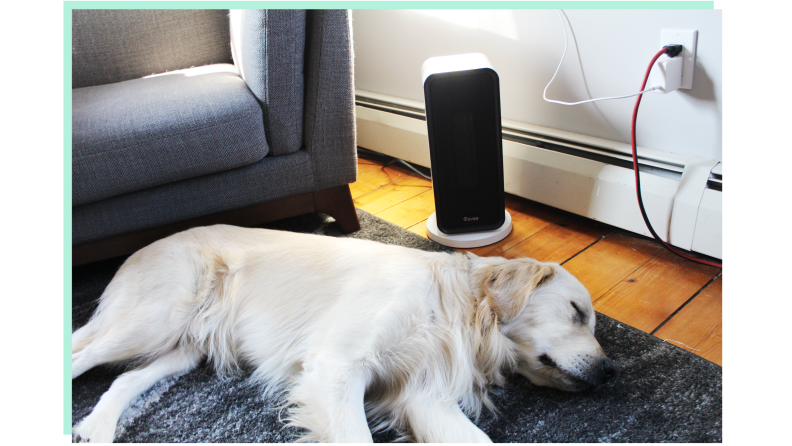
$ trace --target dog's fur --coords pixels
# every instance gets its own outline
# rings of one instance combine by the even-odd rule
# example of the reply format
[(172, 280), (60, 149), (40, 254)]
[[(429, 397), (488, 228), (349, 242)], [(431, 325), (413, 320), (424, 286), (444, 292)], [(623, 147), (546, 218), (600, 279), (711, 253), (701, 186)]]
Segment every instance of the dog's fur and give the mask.
[(118, 377), (90, 414), (72, 429), (75, 441), (112, 442), (118, 418), (132, 399), (163, 378), (187, 372), (206, 357), (220, 373), (232, 373), (244, 363), (254, 368), (252, 379), (263, 384), (265, 393), (282, 392), (291, 424), (305, 429), (303, 440), (343, 442), (371, 442), (367, 414), (381, 428), (395, 428), (413, 440), (424, 442), (489, 442), (489, 438), (468, 419), (491, 405), (486, 392), (491, 385), (503, 385), (505, 374), (516, 370), (538, 385), (577, 391), (602, 383), (614, 370), (594, 337), (595, 317), (588, 292), (575, 278), (557, 264), (525, 259), (484, 258), (469, 254), (432, 253), (369, 241), (219, 225), (188, 230), (154, 243), (129, 257), (104, 291), (97, 310), (88, 323), (73, 333), (72, 378), (99, 364), (129, 362), (138, 367)]

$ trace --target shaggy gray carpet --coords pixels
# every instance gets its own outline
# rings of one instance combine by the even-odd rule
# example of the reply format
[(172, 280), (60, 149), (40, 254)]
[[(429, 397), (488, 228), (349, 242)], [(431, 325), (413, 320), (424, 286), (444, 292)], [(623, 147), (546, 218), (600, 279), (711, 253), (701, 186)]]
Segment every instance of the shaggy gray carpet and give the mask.
[[(492, 396), (499, 414), (484, 413), (475, 423), (496, 442), (722, 442), (722, 371), (721, 367), (661, 340), (599, 314), (596, 335), (603, 348), (617, 366), (618, 375), (606, 384), (588, 392), (576, 394), (535, 386), (520, 376), (512, 376), (504, 388), (495, 389)], [(300, 433), (280, 422), (277, 401), (263, 399), (256, 388), (250, 385), (245, 375), (221, 380), (205, 364), (182, 376), (162, 381), (137, 399), (122, 416), (115, 436), (115, 442), (291, 442)], [(85, 323), (96, 306), (96, 301), (124, 259), (114, 259), (73, 268), (73, 320), (75, 329)], [(72, 419), (75, 424), (87, 415), (122, 369), (98, 366), (73, 381)], [(359, 210), (362, 229), (348, 237), (368, 239), (426, 250), (443, 251), (448, 249)], [(264, 227), (345, 237), (331, 218), (319, 214), (291, 218)], [(375, 441), (386, 442), (397, 438), (393, 432), (375, 434)]]

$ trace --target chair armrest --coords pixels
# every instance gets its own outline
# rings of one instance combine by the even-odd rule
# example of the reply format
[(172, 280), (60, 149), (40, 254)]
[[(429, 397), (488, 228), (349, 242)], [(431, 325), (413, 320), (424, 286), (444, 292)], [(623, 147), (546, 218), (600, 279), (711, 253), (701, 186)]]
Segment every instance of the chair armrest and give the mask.
[(349, 10), (311, 10), (307, 12), (306, 51), (304, 147), (311, 156), (317, 190), (355, 182), (357, 174), (357, 162), (353, 70), (351, 16)]
[(232, 55), (240, 74), (262, 107), (265, 131), (272, 155), (276, 156), (292, 153), (302, 149), (304, 105), (304, 70), (306, 26), (306, 10), (271, 10), (231, 10), (229, 14)]
[(268, 143), (273, 157), (303, 149), (311, 155), (316, 190), (338, 186), (355, 181), (357, 173), (351, 21), (349, 10), (232, 10), (229, 15), (234, 61), (247, 84), (262, 106)]

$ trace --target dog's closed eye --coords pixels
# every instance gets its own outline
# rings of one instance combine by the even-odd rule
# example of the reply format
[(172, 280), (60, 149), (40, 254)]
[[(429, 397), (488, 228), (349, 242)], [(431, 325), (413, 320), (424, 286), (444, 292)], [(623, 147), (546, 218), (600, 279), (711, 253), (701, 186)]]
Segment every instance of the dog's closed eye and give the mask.
[(571, 302), (571, 304), (574, 309), (576, 313), (573, 317), (573, 322), (577, 324), (584, 325), (587, 321), (587, 317), (585, 313), (573, 302)]
[(540, 362), (545, 365), (551, 367), (557, 367), (557, 363), (551, 358), (546, 354), (542, 354), (539, 358)]

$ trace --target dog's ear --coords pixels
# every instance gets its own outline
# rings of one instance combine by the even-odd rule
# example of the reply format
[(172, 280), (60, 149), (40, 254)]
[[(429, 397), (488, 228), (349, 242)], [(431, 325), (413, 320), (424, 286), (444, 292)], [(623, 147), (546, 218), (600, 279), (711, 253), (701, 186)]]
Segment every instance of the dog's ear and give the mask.
[(556, 264), (541, 263), (532, 259), (517, 259), (488, 267), (483, 277), (482, 289), (491, 308), (501, 322), (505, 323), (510, 321), (519, 315), (527, 305), (530, 297), (535, 289), (553, 277), (555, 273)]

